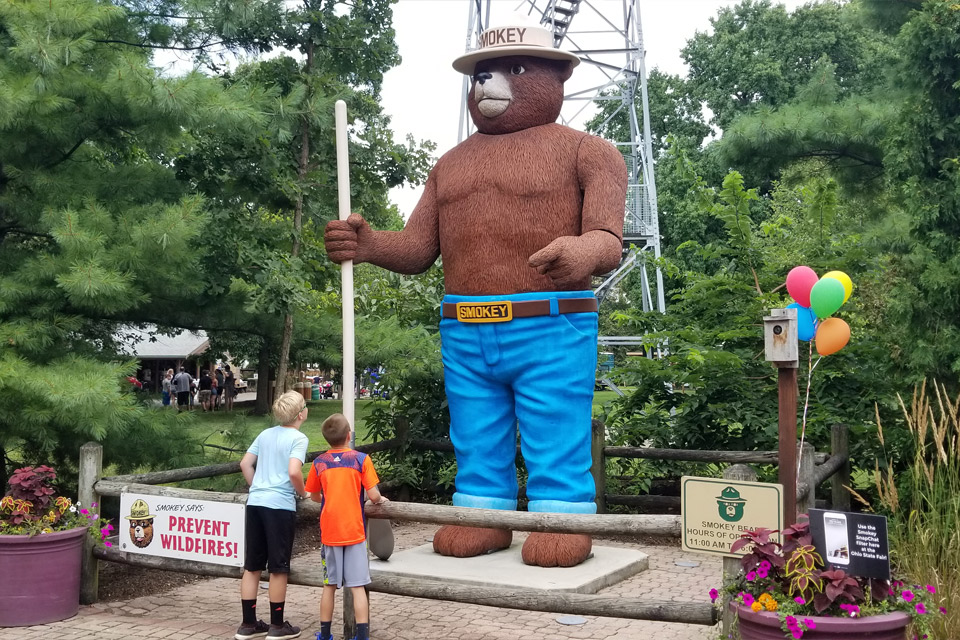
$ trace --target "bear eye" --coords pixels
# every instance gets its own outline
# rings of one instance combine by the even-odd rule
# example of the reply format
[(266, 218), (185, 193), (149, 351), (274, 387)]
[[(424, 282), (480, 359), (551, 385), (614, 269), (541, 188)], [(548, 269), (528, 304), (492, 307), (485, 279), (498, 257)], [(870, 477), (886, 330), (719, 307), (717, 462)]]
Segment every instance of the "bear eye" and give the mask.
[(522, 65), (516, 64), (511, 67), (511, 74), (514, 75), (520, 75), (524, 73), (525, 71), (524, 67)]

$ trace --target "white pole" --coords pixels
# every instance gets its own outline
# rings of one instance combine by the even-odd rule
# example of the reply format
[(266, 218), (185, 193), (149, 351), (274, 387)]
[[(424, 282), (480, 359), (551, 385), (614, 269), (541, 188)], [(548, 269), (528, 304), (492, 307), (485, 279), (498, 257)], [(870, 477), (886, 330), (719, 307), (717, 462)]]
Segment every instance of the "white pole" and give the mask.
[[(343, 261), (341, 267), (343, 354), (341, 399), (343, 413), (351, 426), (355, 429), (355, 391), (354, 387), (355, 373), (354, 289), (353, 268), (353, 261)], [(346, 104), (342, 99), (335, 102), (336, 142), (338, 189), (338, 211), (340, 220), (345, 220), (351, 215)], [(351, 447), (355, 446), (355, 430), (351, 437)]]

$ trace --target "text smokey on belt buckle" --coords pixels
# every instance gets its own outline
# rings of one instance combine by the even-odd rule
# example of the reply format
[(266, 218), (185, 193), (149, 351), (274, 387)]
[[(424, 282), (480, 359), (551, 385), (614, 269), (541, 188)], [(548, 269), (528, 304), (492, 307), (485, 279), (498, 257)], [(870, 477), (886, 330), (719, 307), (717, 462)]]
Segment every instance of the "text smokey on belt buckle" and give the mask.
[(490, 302), (478, 302), (474, 303), (462, 302), (456, 303), (457, 320), (461, 322), (480, 323), (506, 322), (513, 319), (512, 305), (510, 301), (494, 301)]

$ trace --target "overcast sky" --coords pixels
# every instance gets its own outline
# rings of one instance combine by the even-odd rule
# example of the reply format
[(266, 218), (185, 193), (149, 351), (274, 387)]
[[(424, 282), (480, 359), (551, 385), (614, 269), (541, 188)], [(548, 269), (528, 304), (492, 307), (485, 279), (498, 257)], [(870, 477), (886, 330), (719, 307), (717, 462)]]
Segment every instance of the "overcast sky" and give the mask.
[[(386, 74), (383, 91), (383, 107), (391, 119), (397, 141), (403, 141), (409, 132), (418, 140), (428, 139), (437, 143), (437, 157), (457, 144), (463, 76), (452, 69), (452, 60), (466, 50), (470, 0), (400, 0), (394, 7), (394, 25), (402, 64)], [(709, 31), (711, 19), (720, 7), (736, 5), (736, 0), (640, 0), (640, 7), (648, 73), (655, 66), (668, 73), (686, 75), (686, 69), (680, 57), (680, 50), (697, 31)], [(573, 32), (595, 30), (602, 17), (622, 28), (622, 0), (593, 0), (589, 3), (598, 10), (582, 9), (572, 24), (571, 35), (579, 39), (579, 48), (593, 48), (592, 43), (585, 47), (582, 41), (592, 36)], [(493, 3), (490, 24), (497, 27), (509, 23), (523, 3), (519, 0), (498, 0)], [(406, 218), (419, 198), (421, 189), (398, 188), (391, 191), (391, 197)], [(598, 86), (597, 71), (582, 63), (567, 84), (567, 89)], [(564, 116), (571, 119), (570, 126), (581, 127), (589, 115), (589, 110), (572, 119), (581, 105), (565, 106)], [(806, 2), (799, 0), (780, 0), (790, 10)], [(537, 6), (545, 6), (545, 0), (538, 0)]]

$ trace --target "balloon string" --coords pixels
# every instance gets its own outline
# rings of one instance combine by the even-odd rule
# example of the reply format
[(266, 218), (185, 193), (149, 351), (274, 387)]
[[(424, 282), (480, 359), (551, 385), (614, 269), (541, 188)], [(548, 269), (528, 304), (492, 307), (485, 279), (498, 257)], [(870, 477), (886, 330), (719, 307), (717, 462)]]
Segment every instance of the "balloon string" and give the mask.
[(797, 482), (799, 482), (800, 466), (801, 467), (803, 446), (805, 438), (805, 429), (807, 418), (812, 378), (812, 374), (818, 364), (822, 360), (823, 356), (818, 357), (817, 363), (812, 363), (812, 353), (814, 346), (814, 339), (809, 342), (808, 359), (808, 376), (802, 421), (801, 430), (800, 448), (798, 453), (797, 472)]

